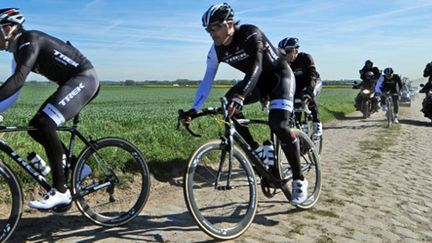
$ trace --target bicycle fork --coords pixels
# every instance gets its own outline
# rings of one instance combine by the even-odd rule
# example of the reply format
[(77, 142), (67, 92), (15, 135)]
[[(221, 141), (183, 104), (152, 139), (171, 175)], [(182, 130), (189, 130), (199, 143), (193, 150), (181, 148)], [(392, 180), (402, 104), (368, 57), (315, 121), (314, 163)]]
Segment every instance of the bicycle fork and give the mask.
[[(219, 165), (215, 187), (216, 190), (224, 190), (222, 191), (234, 189), (234, 187), (230, 185), (231, 176), (232, 172), (232, 165), (234, 149), (233, 148), (233, 139), (231, 135), (230, 138), (222, 138), (222, 145), (223, 147)], [(222, 172), (224, 166), (227, 153), (228, 151), (228, 171), (226, 181), (226, 185), (220, 185)]]

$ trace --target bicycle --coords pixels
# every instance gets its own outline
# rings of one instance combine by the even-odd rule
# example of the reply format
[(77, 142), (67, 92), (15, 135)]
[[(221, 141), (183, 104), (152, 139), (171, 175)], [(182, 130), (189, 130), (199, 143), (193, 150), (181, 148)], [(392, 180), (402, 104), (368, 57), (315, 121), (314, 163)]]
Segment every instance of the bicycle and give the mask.
[(392, 96), (396, 95), (395, 94), (391, 94), (388, 90), (387, 92), (383, 93), (383, 95), (385, 98), (385, 103), (387, 107), (386, 115), (387, 121), (387, 127), (389, 128), (391, 127), (394, 120), (395, 119), (394, 108), (393, 100)]
[(319, 136), (314, 136), (313, 131), (313, 122), (312, 113), (309, 109), (307, 105), (300, 99), (294, 99), (294, 112), (292, 113), (291, 120), (291, 128), (296, 128), (303, 131), (303, 132), (307, 134), (318, 150), (318, 154), (321, 155), (322, 150), (323, 146), (323, 135)]
[[(86, 138), (78, 131), (79, 115), (74, 117), (72, 126), (60, 126), (56, 130), (70, 133), (69, 145), (67, 153), (67, 162), (64, 169), (68, 184), (71, 191), (72, 198), (81, 213), (95, 224), (110, 227), (123, 225), (134, 219), (142, 210), (148, 198), (150, 186), (150, 176), (148, 167), (140, 151), (131, 143), (121, 138), (113, 137), (107, 137), (94, 140), (90, 137)], [(23, 207), (23, 190), (17, 177), (5, 160), (14, 161), (40, 185), (47, 191), (51, 190), (52, 186), (42, 174), (36, 170), (12, 148), (4, 140), (0, 139), (0, 242), (6, 241), (13, 233), (22, 215)], [(32, 126), (12, 127), (0, 126), (0, 133), (20, 132), (34, 130), (38, 130)], [(74, 149), (76, 137), (85, 144), (85, 148), (80, 152), (78, 158), (74, 154)], [(71, 208), (72, 202), (67, 205), (61, 205), (51, 210), (55, 212), (64, 212)], [(86, 173), (84, 167), (88, 167)]]
[[(247, 126), (252, 124), (267, 125), (269, 121), (238, 119), (228, 117), (227, 106), (227, 99), (221, 98), (221, 108), (208, 108), (190, 117), (194, 119), (209, 115), (213, 116), (222, 114), (224, 118), (215, 120), (224, 126), (224, 134), (218, 139), (212, 139), (199, 146), (190, 156), (184, 176), (184, 197), (188, 209), (200, 229), (210, 236), (222, 240), (234, 239), (244, 233), (251, 224), (255, 216), (257, 207), (257, 182), (255, 172), (261, 179), (261, 188), (266, 197), (273, 197), (278, 189), (281, 189), (287, 199), (291, 201), (291, 190), (287, 183), (292, 179), (292, 172), (288, 162), (281, 148), (280, 142), (272, 132), (270, 136), (275, 146), (275, 168), (268, 168), (236, 130), (235, 125)], [(314, 145), (307, 135), (298, 129), (291, 130), (297, 136), (301, 149), (301, 168), (305, 177), (309, 182), (307, 201), (295, 207), (306, 209), (313, 207), (317, 201), (321, 190), (321, 175), (319, 158)], [(186, 130), (194, 136), (201, 136), (190, 129), (190, 126), (186, 125)], [(179, 126), (179, 121), (183, 111), (180, 109), (177, 129)]]

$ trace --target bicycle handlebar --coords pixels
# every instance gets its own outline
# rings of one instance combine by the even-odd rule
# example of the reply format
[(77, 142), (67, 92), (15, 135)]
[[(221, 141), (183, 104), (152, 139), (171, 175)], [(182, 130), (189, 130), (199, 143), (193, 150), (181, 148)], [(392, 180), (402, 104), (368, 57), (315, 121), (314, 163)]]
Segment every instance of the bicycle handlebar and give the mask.
[[(207, 107), (209, 108), (204, 109), (200, 112), (195, 114), (190, 115), (191, 120), (195, 119), (199, 117), (210, 115), (222, 114), (224, 112), (223, 111), (222, 107), (217, 108), (211, 107)], [(179, 109), (181, 110), (178, 110), (178, 116), (177, 120), (176, 129), (179, 130), (181, 122), (182, 119), (186, 118), (184, 114), (185, 113), (183, 109)], [(186, 123), (185, 125), (184, 123), (185, 128), (192, 136), (197, 137), (201, 137), (201, 135), (196, 133), (190, 129), (190, 123)]]

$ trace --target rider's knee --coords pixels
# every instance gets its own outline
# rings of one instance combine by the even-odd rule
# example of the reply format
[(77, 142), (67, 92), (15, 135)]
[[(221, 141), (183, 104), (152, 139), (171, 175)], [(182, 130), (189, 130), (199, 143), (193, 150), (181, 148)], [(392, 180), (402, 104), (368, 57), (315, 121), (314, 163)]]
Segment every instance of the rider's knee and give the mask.
[[(57, 126), (57, 124), (49, 117), (46, 114), (38, 112), (31, 120), (29, 124), (29, 125), (34, 127), (37, 128), (38, 131), (42, 132), (56, 130)], [(30, 131), (28, 132), (32, 137), (32, 133), (33, 135), (35, 131)]]

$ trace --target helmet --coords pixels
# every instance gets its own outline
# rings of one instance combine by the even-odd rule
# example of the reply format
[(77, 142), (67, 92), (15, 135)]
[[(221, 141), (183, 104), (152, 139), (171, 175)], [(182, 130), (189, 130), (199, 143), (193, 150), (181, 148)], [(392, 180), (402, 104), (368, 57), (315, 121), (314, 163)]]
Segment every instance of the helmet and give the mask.
[(393, 69), (390, 67), (388, 67), (384, 69), (384, 74), (393, 74)]
[(365, 63), (365, 65), (369, 65), (367, 64), (372, 65), (373, 65), (373, 62), (370, 60), (366, 60)]
[(25, 19), (18, 8), (7, 8), (5, 9), (0, 9), (0, 25), (7, 24), (16, 24), (21, 25), (24, 23)]
[(290, 49), (297, 49), (301, 46), (299, 46), (299, 42), (298, 38), (287, 37), (285, 38), (279, 42), (278, 47), (285, 50)]
[(371, 71), (369, 71), (365, 73), (365, 78), (368, 79), (372, 79), (374, 77), (374, 73)]
[(230, 6), (226, 3), (222, 3), (220, 4), (215, 4), (209, 7), (209, 9), (203, 14), (202, 19), (202, 24), (205, 28), (206, 27), (215, 22), (217, 22), (221, 23), (228, 20), (232, 20), (234, 16), (234, 12)]

